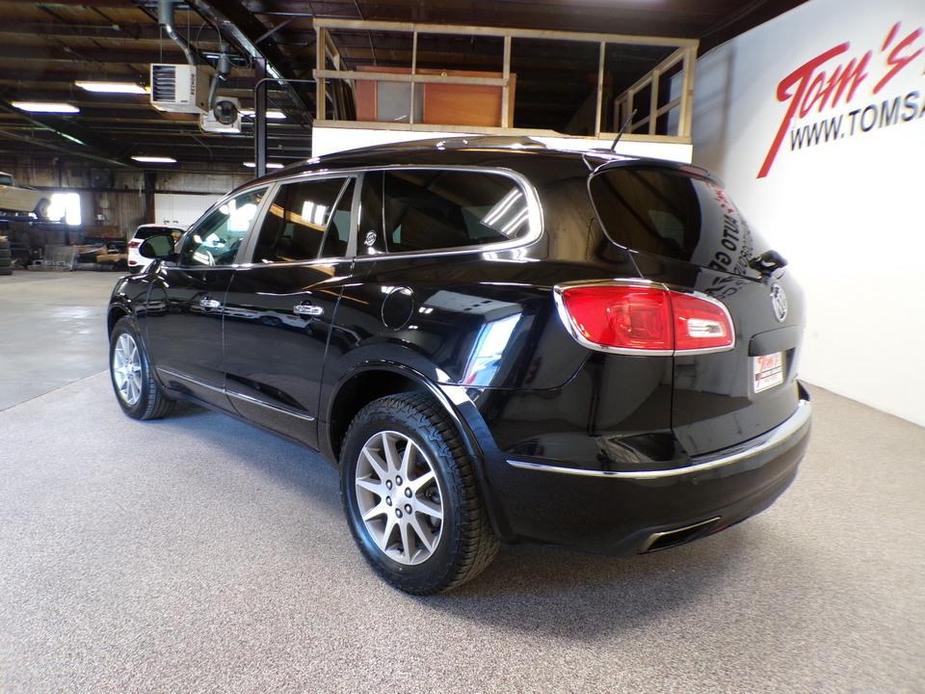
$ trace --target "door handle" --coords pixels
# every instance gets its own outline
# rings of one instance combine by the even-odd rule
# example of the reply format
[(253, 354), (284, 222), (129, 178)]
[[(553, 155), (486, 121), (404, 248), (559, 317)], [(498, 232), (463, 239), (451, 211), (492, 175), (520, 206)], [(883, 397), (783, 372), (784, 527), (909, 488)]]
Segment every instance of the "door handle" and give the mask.
[(208, 297), (203, 297), (205, 298), (200, 299), (199, 304), (203, 309), (216, 309), (221, 307), (221, 303), (217, 300), (212, 299)]
[(324, 312), (324, 308), (310, 304), (303, 303), (304, 304), (299, 304), (293, 307), (293, 311), (296, 315), (305, 316), (310, 316), (314, 317), (321, 316)]

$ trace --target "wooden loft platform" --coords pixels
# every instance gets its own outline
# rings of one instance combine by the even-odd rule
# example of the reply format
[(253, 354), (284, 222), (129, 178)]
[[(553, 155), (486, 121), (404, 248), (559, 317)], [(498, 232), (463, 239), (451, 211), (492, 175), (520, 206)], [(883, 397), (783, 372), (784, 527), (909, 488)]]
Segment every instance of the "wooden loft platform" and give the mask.
[[(316, 66), (314, 70), (317, 106), (315, 129), (349, 128), (369, 131), (401, 131), (407, 133), (484, 133), (612, 141), (628, 114), (636, 112), (622, 140), (666, 145), (690, 145), (694, 68), (699, 42), (695, 39), (569, 31), (316, 18)], [(550, 108), (555, 108), (556, 82), (574, 74), (574, 64), (583, 59), (588, 67), (583, 78), (588, 82), (586, 100), (561, 129), (518, 124), (516, 56), (521, 56), (521, 65), (541, 65), (548, 71)], [(348, 65), (339, 46), (355, 46), (368, 34), (370, 51), (366, 54), (352, 50)], [(557, 61), (569, 62), (570, 74), (556, 69)]]

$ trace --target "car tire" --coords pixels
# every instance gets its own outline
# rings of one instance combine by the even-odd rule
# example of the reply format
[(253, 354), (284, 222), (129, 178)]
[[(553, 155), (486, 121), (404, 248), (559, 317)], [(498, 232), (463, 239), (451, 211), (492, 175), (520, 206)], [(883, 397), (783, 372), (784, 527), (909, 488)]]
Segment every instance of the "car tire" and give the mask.
[(123, 316), (115, 325), (110, 337), (109, 371), (116, 398), (123, 411), (130, 417), (140, 420), (148, 420), (162, 418), (171, 412), (175, 403), (172, 399), (168, 398), (156, 380), (142, 341), (131, 318)]
[[(477, 488), (473, 461), (468, 454), (452, 421), (427, 393), (406, 393), (377, 399), (364, 407), (351, 422), (343, 443), (341, 459), (341, 496), (350, 529), (366, 560), (379, 575), (395, 587), (412, 594), (425, 595), (451, 590), (481, 573), (497, 555), (500, 544), (493, 531)], [(415, 446), (409, 459), (405, 454), (409, 445)], [(385, 446), (393, 446), (391, 460)], [(404, 479), (394, 473), (406, 472)]]
[(0, 267), (0, 276), (10, 276), (14, 273), (12, 267)]

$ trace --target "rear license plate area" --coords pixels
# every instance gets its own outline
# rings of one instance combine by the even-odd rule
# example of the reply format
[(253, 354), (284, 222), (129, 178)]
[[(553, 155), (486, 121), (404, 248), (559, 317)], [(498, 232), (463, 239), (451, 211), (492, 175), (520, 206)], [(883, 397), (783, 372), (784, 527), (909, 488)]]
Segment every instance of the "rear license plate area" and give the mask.
[(760, 393), (783, 383), (784, 381), (784, 366), (783, 351), (770, 354), (757, 356), (751, 358), (752, 366), (752, 385), (754, 393)]

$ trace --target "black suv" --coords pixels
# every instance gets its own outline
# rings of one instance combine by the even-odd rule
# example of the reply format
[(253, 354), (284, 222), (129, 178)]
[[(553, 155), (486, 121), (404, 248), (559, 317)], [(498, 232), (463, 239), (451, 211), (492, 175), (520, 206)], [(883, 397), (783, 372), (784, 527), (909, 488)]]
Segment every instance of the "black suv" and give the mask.
[[(113, 385), (122, 409), (137, 420), (164, 416), (178, 397), (216, 408), (316, 449), (340, 469), (343, 504), (350, 527), (366, 559), (385, 579), (405, 591), (421, 594), (447, 590), (477, 575), (496, 555), (500, 542), (540, 541), (617, 554), (652, 552), (720, 531), (768, 507), (792, 481), (809, 438), (809, 396), (796, 379), (804, 314), (801, 292), (778, 256), (748, 225), (721, 186), (700, 168), (593, 151), (554, 151), (532, 141), (472, 138), (357, 150), (313, 160), (248, 184), (220, 201), (144, 273), (119, 280), (108, 312)], [(140, 250), (149, 258), (164, 246), (147, 240)]]

